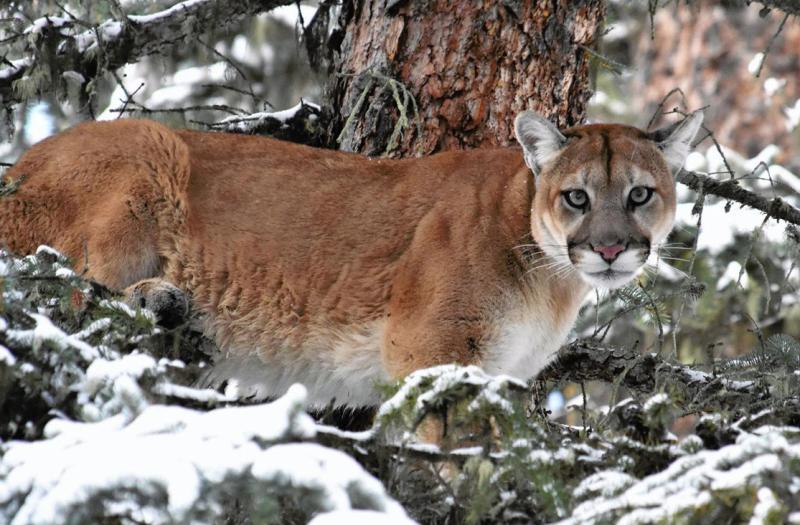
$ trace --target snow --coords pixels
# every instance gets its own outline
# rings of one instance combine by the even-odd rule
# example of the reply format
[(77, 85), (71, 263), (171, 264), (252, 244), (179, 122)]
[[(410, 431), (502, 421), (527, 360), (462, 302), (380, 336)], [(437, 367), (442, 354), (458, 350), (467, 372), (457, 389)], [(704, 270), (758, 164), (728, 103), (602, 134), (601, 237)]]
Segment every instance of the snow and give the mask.
[(774, 508), (774, 494), (760, 493), (777, 476), (792, 475), (786, 471), (786, 464), (800, 460), (800, 443), (790, 443), (781, 432), (773, 429), (757, 434), (742, 433), (734, 444), (715, 450), (704, 450), (678, 458), (664, 470), (638, 481), (609, 474), (611, 480), (616, 480), (623, 490), (603, 492), (602, 476), (596, 475), (584, 480), (573, 493), (576, 498), (582, 499), (599, 491), (601, 495), (583, 501), (576, 506), (569, 518), (559, 522), (563, 525), (607, 522), (614, 517), (619, 524), (673, 522), (711, 502), (717, 495), (732, 494), (750, 487), (759, 489), (757, 509), (753, 517), (764, 515), (770, 508)]
[(229, 397), (211, 389), (199, 389), (171, 383), (159, 383), (153, 386), (152, 391), (157, 394), (191, 400), (203, 403), (212, 403), (233, 402), (237, 399)]
[[(300, 21), (300, 17), (298, 15), (298, 5), (291, 4), (276, 7), (268, 12), (268, 17), (274, 19), (293, 27), (297, 25)], [(317, 10), (318, 9), (314, 6), (299, 4), (299, 9), (304, 23), (304, 27), (307, 27), (313, 18)]]
[(770, 78), (765, 79), (763, 87), (766, 95), (770, 97), (774, 95), (783, 88), (786, 84), (786, 79), (779, 79), (772, 77), (768, 77)]
[(418, 523), (406, 517), (390, 515), (373, 511), (361, 510), (350, 510), (348, 511), (336, 511), (319, 514), (307, 524), (310, 525), (412, 525)]
[(75, 276), (75, 275), (74, 271), (69, 268), (58, 268), (55, 272), (55, 276), (59, 278), (70, 278)]
[(654, 395), (647, 399), (643, 405), (643, 410), (648, 413), (670, 404), (670, 400), (669, 396), (665, 393), (659, 393)]
[[(74, 40), (77, 50), (81, 53), (86, 52), (96, 47), (98, 35), (103, 42), (111, 41), (119, 37), (122, 31), (123, 27), (121, 22), (114, 20), (108, 20), (95, 28), (84, 31), (74, 36)], [(59, 47), (66, 45), (62, 42)]]
[(84, 361), (91, 361), (99, 356), (98, 350), (74, 336), (67, 334), (56, 326), (52, 322), (47, 316), (32, 312), (28, 314), (36, 323), (34, 328), (26, 330), (20, 329), (11, 329), (6, 331), (6, 335), (9, 340), (21, 345), (29, 346), (35, 350), (46, 344), (52, 344), (58, 352), (70, 349), (77, 350)]
[[(377, 417), (382, 418), (402, 409), (408, 402), (416, 396), (415, 411), (419, 411), (432, 404), (449, 389), (457, 385), (467, 384), (477, 386), (480, 393), (476, 399), (486, 403), (493, 404), (505, 411), (511, 410), (510, 403), (499, 394), (510, 385), (516, 386), (522, 389), (526, 387), (525, 383), (506, 375), (491, 376), (485, 373), (481, 368), (474, 366), (467, 366), (451, 365), (438, 366), (415, 371), (408, 375), (398, 391), (380, 407)], [(430, 387), (420, 394), (421, 385), (430, 383)]]
[(148, 100), (149, 107), (156, 108), (167, 108), (172, 107), (181, 103), (189, 97), (193, 91), (192, 85), (169, 85), (155, 91)]
[(628, 105), (624, 102), (608, 96), (608, 94), (598, 89), (594, 93), (590, 99), (591, 104), (602, 107), (615, 115), (624, 115), (628, 113), (629, 109)]
[(186, 0), (188, 1), (181, 2), (167, 9), (147, 15), (127, 15), (128, 20), (137, 24), (148, 24), (175, 15), (179, 12), (183, 12), (189, 10), (209, 1), (211, 0)]
[(256, 128), (268, 120), (273, 119), (285, 124), (285, 122), (292, 118), (305, 106), (309, 106), (319, 111), (321, 109), (319, 105), (306, 101), (302, 101), (289, 109), (272, 112), (261, 112), (243, 116), (234, 116), (228, 117), (220, 121), (219, 124), (224, 126), (228, 129), (242, 133), (246, 133), (250, 130)]
[(249, 65), (252, 67), (264, 67), (267, 72), (272, 72), (276, 55), (275, 48), (268, 42), (255, 43), (243, 35), (237, 35), (233, 40), (231, 44), (229, 53), (226, 54), (225, 43), (221, 42), (217, 44), (217, 51), (227, 56), (240, 63)]
[[(707, 250), (715, 256), (733, 243), (736, 235), (748, 235), (761, 228), (763, 223), (762, 237), (771, 242), (781, 243), (785, 242), (785, 227), (774, 220), (769, 220), (764, 224), (765, 213), (747, 207), (726, 211), (724, 201), (707, 202), (703, 208), (702, 225), (697, 245), (697, 250)], [(692, 214), (693, 203), (682, 203), (677, 206), (676, 221), (684, 225), (696, 225), (697, 217)]]
[(799, 177), (782, 166), (778, 165), (771, 165), (769, 168), (769, 174), (772, 179), (789, 187), (793, 191), (798, 194), (800, 194), (800, 177)]
[(751, 74), (755, 75), (758, 71), (762, 64), (765, 58), (764, 52), (756, 53), (748, 64), (748, 70)]
[(609, 42), (614, 42), (623, 41), (628, 38), (635, 30), (632, 23), (623, 20), (617, 20), (607, 28), (603, 36), (604, 41)]
[(570, 465), (574, 464), (577, 458), (574, 450), (569, 448), (560, 448), (556, 450), (534, 450), (530, 452), (527, 459), (533, 464), (546, 465), (551, 465), (557, 463)]
[[(787, 131), (791, 133), (792, 131), (800, 125), (800, 99), (797, 99), (792, 107), (785, 107), (783, 111), (785, 116), (785, 120)], [(0, 78), (2, 75), (2, 71), (0, 71)]]
[[(314, 438), (314, 422), (303, 410), (307, 393), (301, 385), (294, 385), (286, 395), (271, 403), (251, 406), (221, 408), (205, 412), (174, 406), (150, 405), (129, 423), (123, 415), (112, 416), (98, 423), (84, 423), (60, 419), (51, 420), (45, 427), (46, 439), (35, 442), (12, 441), (3, 445), (3, 460), (0, 464), (0, 520), (14, 525), (62, 522), (68, 515), (80, 521), (81, 506), (102, 493), (107, 502), (106, 510), (126, 511), (136, 499), (128, 499), (133, 492), (164, 496), (166, 514), (154, 507), (140, 506), (138, 510), (158, 523), (188, 521), (209, 509), (208, 501), (214, 485), (234, 476), (247, 476), (271, 491), (300, 490), (305, 496), (303, 505), (317, 511), (347, 511), (358, 508), (379, 512), (395, 520), (385, 523), (409, 523), (401, 506), (388, 496), (381, 483), (364, 471), (356, 461), (343, 453), (311, 443), (275, 444), (283, 441)], [(153, 364), (138, 357), (109, 374), (139, 373)]]
[(344, 454), (313, 443), (276, 445), (263, 451), (252, 465), (251, 471), (254, 478), (295, 489), (304, 488), (312, 493), (305, 498), (320, 500), (314, 505), (326, 511), (348, 510), (353, 508), (352, 502), (356, 501), (360, 504), (394, 516), (405, 517), (405, 512), (399, 504), (388, 497), (382, 484), (377, 479), (365, 474), (362, 467), (352, 458)]
[(6, 366), (14, 366), (16, 362), (16, 359), (12, 353), (4, 346), (0, 344), (0, 364), (4, 364)]
[[(698, 241), (698, 250), (706, 250), (716, 255), (732, 244), (736, 235), (749, 235), (759, 229), (763, 238), (771, 242), (780, 243), (785, 242), (785, 226), (772, 219), (765, 221), (765, 214), (753, 208), (736, 205), (730, 211), (726, 211), (726, 201), (716, 198), (708, 198), (703, 208), (702, 226)], [(735, 152), (723, 147), (722, 151), (728, 164), (735, 172), (737, 178), (747, 177), (739, 181), (743, 186), (751, 185), (755, 191), (766, 196), (773, 193), (772, 183), (783, 184), (800, 196), (800, 178), (782, 166), (772, 163), (780, 153), (780, 149), (775, 145), (768, 145), (753, 158), (747, 159)], [(714, 173), (725, 172), (727, 168), (720, 153), (713, 146), (704, 154), (693, 152), (687, 161), (687, 170)], [(697, 217), (691, 214), (694, 204), (693, 199), (688, 199), (677, 206), (676, 223), (679, 225), (696, 225)], [(727, 178), (730, 176), (726, 173), (721, 178)]]
[[(164, 82), (185, 86), (191, 86), (203, 83), (220, 83), (226, 81), (226, 74), (229, 67), (227, 63), (220, 61), (209, 65), (203, 66), (197, 66), (185, 68), (178, 71), (172, 76), (171, 82)], [(150, 103), (155, 103), (152, 98)], [(176, 98), (176, 102), (181, 100)], [(156, 96), (154, 93), (151, 97)]]
[(38, 256), (41, 255), (45, 255), (49, 256), (58, 261), (65, 262), (66, 258), (59, 252), (51, 247), (46, 245), (41, 245), (37, 247), (35, 254)]
[(96, 359), (87, 367), (85, 380), (82, 386), (82, 391), (91, 396), (105, 386), (114, 384), (119, 381), (126, 381), (131, 378), (138, 379), (148, 372), (153, 373), (156, 369), (156, 362), (154, 358), (144, 354), (133, 353), (114, 360)]
[(21, 69), (29, 67), (33, 63), (33, 59), (29, 57), (24, 58), (8, 60), (11, 64), (10, 66), (0, 69), (0, 80), (2, 80), (10, 78), (14, 75)]
[(484, 447), (478, 446), (458, 448), (449, 451), (450, 456), (479, 456), (485, 451)]
[(551, 412), (553, 417), (560, 417), (563, 413), (565, 406), (565, 400), (564, 396), (562, 392), (558, 390), (552, 390), (547, 397), (547, 410)]
[(145, 309), (135, 310), (123, 301), (115, 300), (105, 300), (100, 301), (100, 306), (123, 314), (133, 319), (137, 319), (137, 314), (142, 315), (153, 323), (157, 322), (154, 314), (150, 311)]
[(731, 261), (727, 266), (721, 277), (717, 281), (716, 289), (718, 292), (723, 290), (729, 286), (738, 282), (742, 288), (747, 288), (749, 281), (748, 273), (742, 271), (743, 269), (741, 264), (737, 261)]
[(55, 16), (46, 16), (34, 20), (23, 32), (23, 34), (37, 34), (47, 27), (58, 28), (63, 26), (70, 22), (66, 18)]
[(87, 327), (80, 331), (72, 335), (78, 339), (83, 340), (98, 332), (104, 331), (111, 327), (112, 321), (110, 318), (101, 318), (89, 324)]
[(681, 372), (692, 382), (710, 383), (716, 380), (722, 384), (728, 389), (736, 391), (746, 390), (752, 388), (755, 382), (751, 381), (733, 380), (725, 378), (716, 378), (710, 374), (699, 370), (684, 368)]
[(318, 434), (326, 434), (353, 441), (368, 441), (374, 438), (374, 433), (372, 429), (358, 432), (343, 430), (333, 426), (318, 424), (317, 423), (316, 428)]
[(601, 495), (604, 497), (611, 497), (616, 495), (630, 486), (638, 480), (622, 471), (613, 470), (602, 471), (587, 477), (577, 486), (573, 493), (575, 498), (582, 499), (592, 495)]

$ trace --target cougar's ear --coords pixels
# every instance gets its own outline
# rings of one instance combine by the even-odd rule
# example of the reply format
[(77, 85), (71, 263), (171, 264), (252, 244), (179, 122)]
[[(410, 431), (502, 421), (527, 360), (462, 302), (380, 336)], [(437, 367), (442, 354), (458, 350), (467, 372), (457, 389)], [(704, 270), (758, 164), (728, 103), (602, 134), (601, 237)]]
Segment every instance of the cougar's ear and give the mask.
[(666, 161), (670, 169), (675, 173), (681, 169), (692, 147), (692, 143), (696, 135), (702, 124), (704, 116), (702, 112), (698, 110), (689, 115), (682, 121), (672, 124), (649, 133), (649, 138), (654, 141), (663, 154)]
[(539, 174), (543, 165), (552, 160), (565, 145), (567, 140), (554, 124), (533, 111), (525, 111), (518, 114), (515, 120), (515, 130), (516, 138), (523, 147), (525, 162), (535, 175)]

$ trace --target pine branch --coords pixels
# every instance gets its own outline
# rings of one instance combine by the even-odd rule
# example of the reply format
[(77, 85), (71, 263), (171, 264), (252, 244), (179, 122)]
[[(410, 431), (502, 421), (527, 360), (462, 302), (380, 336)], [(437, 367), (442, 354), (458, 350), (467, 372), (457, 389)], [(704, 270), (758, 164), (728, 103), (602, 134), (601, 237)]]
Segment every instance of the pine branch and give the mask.
[[(81, 21), (60, 19), (55, 23), (44, 19), (36, 21), (25, 32), (39, 32), (47, 37), (36, 39), (35, 48), (27, 54), (37, 58), (6, 62), (6, 67), (0, 68), (0, 105), (8, 106), (21, 102), (23, 98), (13, 85), (38, 67), (46, 68), (49, 78), (60, 78), (64, 72), (73, 71), (83, 76), (87, 82), (103, 74), (103, 70), (111, 70), (136, 61), (147, 55), (164, 53), (174, 46), (184, 43), (187, 39), (208, 29), (218, 30), (223, 26), (245, 17), (268, 11), (279, 6), (291, 4), (294, 0), (187, 0), (165, 10), (148, 15), (140, 16), (129, 15), (121, 20), (110, 20), (77, 34), (71, 34), (69, 28), (83, 26)], [(36, 89), (40, 94), (58, 88), (55, 82), (37, 84)], [(58, 50), (45, 65), (40, 57), (49, 56), (48, 49)]]
[(695, 191), (728, 199), (761, 211), (773, 218), (783, 220), (796, 225), (800, 225), (800, 210), (789, 204), (781, 198), (766, 199), (740, 186), (737, 181), (729, 179), (722, 181), (717, 180), (705, 175), (692, 172), (682, 171), (677, 176), (678, 181)]

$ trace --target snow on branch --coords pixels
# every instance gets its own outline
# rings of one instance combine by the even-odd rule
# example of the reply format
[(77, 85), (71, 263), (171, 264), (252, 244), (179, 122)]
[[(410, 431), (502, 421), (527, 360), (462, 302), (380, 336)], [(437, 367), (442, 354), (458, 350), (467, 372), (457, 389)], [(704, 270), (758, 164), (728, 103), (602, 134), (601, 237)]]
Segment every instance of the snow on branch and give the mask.
[[(291, 4), (292, 0), (186, 0), (164, 10), (148, 15), (130, 15), (118, 20), (108, 20), (87, 30), (76, 31), (85, 26), (85, 22), (62, 17), (45, 17), (34, 21), (22, 34), (34, 48), (28, 52), (36, 58), (4, 61), (6, 67), (0, 68), (0, 104), (7, 106), (17, 103), (34, 94), (57, 89), (57, 83), (52, 81), (71, 71), (75, 78), (82, 78), (87, 82), (101, 74), (105, 70), (112, 70), (151, 54), (163, 53), (194, 35), (209, 29), (219, 30), (224, 25), (247, 16), (251, 16), (284, 5)], [(51, 57), (49, 49), (55, 49), (56, 53)], [(44, 56), (50, 57), (47, 63), (42, 60)]]
[[(688, 523), (711, 522), (744, 523), (747, 517), (751, 518), (749, 523), (797, 523), (798, 514), (790, 514), (782, 502), (797, 497), (775, 480), (797, 479), (800, 462), (800, 445), (796, 428), (761, 427), (750, 433), (742, 433), (734, 443), (716, 450), (702, 450), (676, 460), (665, 470), (638, 480), (621, 472), (602, 471), (583, 480), (573, 494), (580, 501), (568, 519), (558, 522), (558, 525), (574, 525), (590, 523)], [(738, 502), (735, 509), (726, 509), (712, 519), (705, 513), (705, 509), (725, 507), (720, 502), (733, 500)], [(750, 517), (745, 509), (752, 509)]]
[(267, 135), (283, 140), (315, 146), (322, 146), (326, 145), (328, 118), (328, 113), (318, 105), (310, 102), (302, 101), (289, 109), (272, 112), (261, 112), (243, 116), (232, 116), (215, 123), (195, 122), (212, 130), (233, 133)]

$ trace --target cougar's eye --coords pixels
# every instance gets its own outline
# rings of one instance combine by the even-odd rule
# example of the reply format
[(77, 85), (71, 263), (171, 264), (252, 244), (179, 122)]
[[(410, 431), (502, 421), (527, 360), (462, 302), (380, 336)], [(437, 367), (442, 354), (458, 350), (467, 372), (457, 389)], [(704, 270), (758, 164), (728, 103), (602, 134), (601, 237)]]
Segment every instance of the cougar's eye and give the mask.
[(561, 193), (566, 203), (570, 206), (579, 210), (583, 210), (588, 207), (589, 202), (589, 198), (586, 192), (582, 190), (568, 190)]
[(654, 189), (640, 186), (632, 189), (629, 194), (629, 204), (634, 207), (643, 205), (649, 201), (652, 196)]

